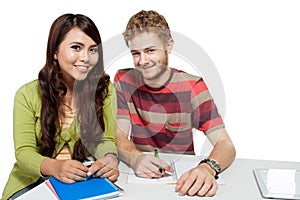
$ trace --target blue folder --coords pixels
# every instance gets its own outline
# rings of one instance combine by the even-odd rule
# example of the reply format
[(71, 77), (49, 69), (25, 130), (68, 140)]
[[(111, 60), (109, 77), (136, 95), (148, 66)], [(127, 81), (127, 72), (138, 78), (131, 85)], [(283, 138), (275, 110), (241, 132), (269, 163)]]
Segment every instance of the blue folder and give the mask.
[(82, 199), (86, 200), (107, 199), (119, 196), (121, 193), (120, 189), (110, 181), (108, 179), (104, 178), (93, 178), (83, 181), (78, 181), (72, 184), (64, 183), (58, 180), (54, 177), (50, 177), (49, 180), (52, 186), (60, 200), (78, 200)]

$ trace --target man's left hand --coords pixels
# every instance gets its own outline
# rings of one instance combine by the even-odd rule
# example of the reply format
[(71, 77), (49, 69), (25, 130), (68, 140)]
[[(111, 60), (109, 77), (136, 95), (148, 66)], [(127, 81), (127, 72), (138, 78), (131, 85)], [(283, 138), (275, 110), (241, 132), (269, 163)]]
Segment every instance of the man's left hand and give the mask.
[(202, 166), (202, 164), (184, 173), (177, 182), (176, 189), (179, 193), (179, 195), (200, 196), (211, 196), (215, 195), (218, 188), (218, 185), (214, 177), (213, 173), (209, 167), (204, 164)]

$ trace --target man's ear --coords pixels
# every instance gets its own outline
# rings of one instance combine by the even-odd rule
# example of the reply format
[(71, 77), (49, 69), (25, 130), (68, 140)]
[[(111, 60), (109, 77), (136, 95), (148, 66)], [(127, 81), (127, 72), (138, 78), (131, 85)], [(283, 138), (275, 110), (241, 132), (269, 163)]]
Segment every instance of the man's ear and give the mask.
[(167, 49), (166, 47), (168, 53), (171, 53), (174, 43), (174, 41), (172, 38), (168, 40), (170, 41), (167, 42), (167, 47), (166, 45)]

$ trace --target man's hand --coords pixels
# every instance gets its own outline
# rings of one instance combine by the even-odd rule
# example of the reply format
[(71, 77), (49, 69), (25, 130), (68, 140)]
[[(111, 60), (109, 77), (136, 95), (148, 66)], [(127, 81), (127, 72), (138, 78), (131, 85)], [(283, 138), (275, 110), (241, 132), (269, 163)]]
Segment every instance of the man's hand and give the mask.
[(183, 174), (177, 182), (176, 191), (178, 191), (180, 196), (181, 195), (186, 195), (193, 196), (195, 195), (200, 196), (211, 196), (215, 195), (218, 188), (218, 185), (214, 177), (214, 172), (209, 166), (205, 164), (201, 164)]
[[(164, 172), (168, 171), (172, 173), (174, 172), (174, 168), (173, 170), (172, 167), (160, 159), (153, 156), (153, 155), (141, 153), (137, 155), (135, 160), (132, 166), (137, 176), (145, 178), (157, 178), (161, 177), (166, 173)], [(159, 167), (160, 166), (163, 168), (162, 173), (160, 172)]]

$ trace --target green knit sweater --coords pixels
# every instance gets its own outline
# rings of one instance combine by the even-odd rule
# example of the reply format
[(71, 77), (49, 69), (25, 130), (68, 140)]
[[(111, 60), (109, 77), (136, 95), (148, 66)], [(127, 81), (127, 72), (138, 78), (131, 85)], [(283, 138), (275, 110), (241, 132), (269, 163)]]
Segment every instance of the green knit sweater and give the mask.
[[(2, 195), (2, 200), (6, 200), (7, 199), (16, 192), (37, 181), (42, 176), (40, 169), (41, 162), (46, 158), (40, 154), (41, 146), (41, 127), (40, 123), (41, 105), (41, 92), (38, 80), (35, 80), (22, 86), (16, 93), (14, 101), (13, 122), (13, 129), (14, 143), (16, 162), (10, 174)], [(98, 158), (102, 157), (108, 153), (112, 153), (117, 154), (117, 151), (115, 143), (115, 113), (116, 108), (114, 87), (112, 83), (110, 83), (108, 96), (104, 101), (104, 108), (103, 106), (105, 131), (103, 134), (102, 141), (96, 148), (94, 157)], [(60, 135), (55, 138), (56, 143), (55, 150), (56, 153), (60, 151), (66, 142), (66, 140), (72, 152), (75, 143), (80, 137), (78, 130), (75, 128), (74, 121), (67, 130), (63, 130)], [(51, 156), (54, 157), (55, 153)]]

